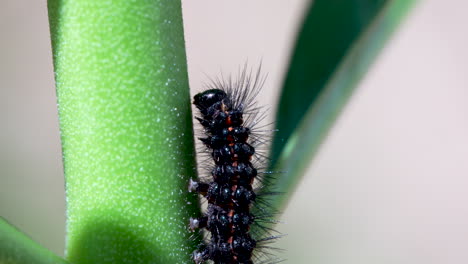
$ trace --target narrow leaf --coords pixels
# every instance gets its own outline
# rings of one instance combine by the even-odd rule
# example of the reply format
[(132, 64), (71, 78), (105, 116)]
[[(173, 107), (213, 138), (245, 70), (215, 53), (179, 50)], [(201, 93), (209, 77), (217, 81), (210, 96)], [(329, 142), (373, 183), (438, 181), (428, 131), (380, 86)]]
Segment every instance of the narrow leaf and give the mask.
[[(272, 167), (274, 171), (282, 171), (272, 183), (269, 189), (289, 193), (295, 188), (333, 123), (352, 94), (358, 83), (372, 64), (377, 55), (415, 1), (409, 0), (370, 1), (366, 0), (342, 1), (332, 1), (318, 0), (313, 2), (298, 40), (287, 77), (284, 85), (278, 112), (277, 127), (279, 131), (274, 140)], [(278, 195), (273, 198), (272, 204), (277, 208), (282, 208), (288, 202), (288, 195)]]
[(64, 264), (68, 262), (55, 255), (45, 248), (38, 244), (27, 236), (19, 231), (8, 223), (2, 218), (0, 218), (0, 263), (5, 264), (29, 264), (33, 263), (38, 264)]

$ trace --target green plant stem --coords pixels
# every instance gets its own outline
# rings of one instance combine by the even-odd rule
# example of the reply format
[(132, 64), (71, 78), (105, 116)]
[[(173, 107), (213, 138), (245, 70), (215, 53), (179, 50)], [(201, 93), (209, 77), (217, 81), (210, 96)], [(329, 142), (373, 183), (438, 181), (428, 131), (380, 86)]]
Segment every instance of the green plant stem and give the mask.
[(197, 241), (190, 238), (186, 228), (188, 218), (198, 210), (196, 196), (187, 194), (186, 184), (189, 178), (195, 176), (192, 123), (180, 0), (142, 0), (138, 1), (116, 0), (49, 0), (48, 4), (55, 69), (67, 197), (67, 259), (74, 264), (85, 263), (188, 263)]
[(0, 218), (0, 263), (5, 264), (32, 264), (30, 263), (39, 264), (64, 264), (68, 262), (55, 255), (48, 250), (38, 244), (6, 222), (4, 219)]

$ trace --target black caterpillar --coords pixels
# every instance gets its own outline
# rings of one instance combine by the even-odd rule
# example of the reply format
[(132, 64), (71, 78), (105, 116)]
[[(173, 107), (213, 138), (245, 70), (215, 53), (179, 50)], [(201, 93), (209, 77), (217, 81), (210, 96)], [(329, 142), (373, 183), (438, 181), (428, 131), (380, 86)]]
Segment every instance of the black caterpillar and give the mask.
[[(211, 157), (214, 163), (209, 180), (198, 182), (191, 180), (189, 184), (189, 191), (197, 192), (205, 197), (208, 202), (208, 208), (202, 217), (190, 219), (189, 228), (192, 230), (204, 228), (212, 235), (206, 243), (193, 253), (192, 257), (195, 263), (199, 264), (210, 260), (217, 264), (253, 264), (254, 248), (262, 248), (259, 244), (277, 238), (277, 235), (257, 240), (252, 237), (250, 230), (252, 224), (261, 225), (261, 221), (268, 221), (269, 213), (259, 216), (254, 216), (251, 212), (252, 203), (262, 204), (261, 196), (253, 186), (259, 173), (252, 160), (256, 150), (252, 143), (254, 137), (251, 127), (258, 121), (254, 116), (259, 112), (253, 100), (266, 80), (260, 76), (260, 68), (255, 76), (247, 73), (245, 68), (236, 82), (215, 80), (209, 89), (194, 96), (194, 104), (200, 112), (201, 116), (196, 118), (204, 128), (205, 137), (199, 139), (210, 151)], [(267, 254), (261, 253), (263, 259)]]

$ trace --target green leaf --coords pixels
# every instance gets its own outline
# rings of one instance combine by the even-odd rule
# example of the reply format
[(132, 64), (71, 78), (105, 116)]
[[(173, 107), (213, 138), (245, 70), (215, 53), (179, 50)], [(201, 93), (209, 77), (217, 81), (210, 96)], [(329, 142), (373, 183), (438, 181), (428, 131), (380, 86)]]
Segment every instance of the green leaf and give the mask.
[[(376, 1), (365, 0), (337, 1), (318, 0), (313, 2), (299, 36), (287, 76), (284, 84), (277, 116), (277, 127), (278, 131), (274, 138), (272, 164), (273, 171), (282, 171), (267, 189), (287, 193), (291, 193), (301, 178), (311, 159), (316, 153), (327, 133), (359, 82), (397, 26), (413, 4), (415, 0), (398, 0)], [(272, 203), (276, 208), (283, 208), (288, 199), (288, 195), (278, 195), (273, 198)]]
[(189, 217), (199, 212), (196, 195), (189, 195), (186, 187), (189, 178), (196, 176), (191, 112), (180, 0), (105, 1), (85, 0), (49, 0), (48, 4), (55, 69), (67, 197), (67, 259), (74, 264), (85, 263), (191, 263), (190, 254), (198, 243), (197, 239), (192, 238), (186, 228)]
[(67, 263), (66, 261), (55, 255), (45, 248), (38, 244), (9, 224), (2, 218), (0, 218), (0, 263), (5, 264), (29, 264), (33, 263), (38, 264), (54, 264)]

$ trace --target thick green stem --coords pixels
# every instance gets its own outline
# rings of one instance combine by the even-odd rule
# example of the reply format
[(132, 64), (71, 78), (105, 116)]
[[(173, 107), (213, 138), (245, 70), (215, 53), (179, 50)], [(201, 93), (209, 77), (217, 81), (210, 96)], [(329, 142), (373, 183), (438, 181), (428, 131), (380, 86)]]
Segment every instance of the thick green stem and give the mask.
[(67, 259), (73, 263), (188, 263), (196, 240), (190, 239), (186, 227), (188, 217), (198, 211), (196, 197), (187, 195), (186, 181), (195, 174), (192, 125), (180, 0), (142, 0), (138, 1), (116, 0), (49, 0), (48, 5), (53, 49), (67, 194)]

